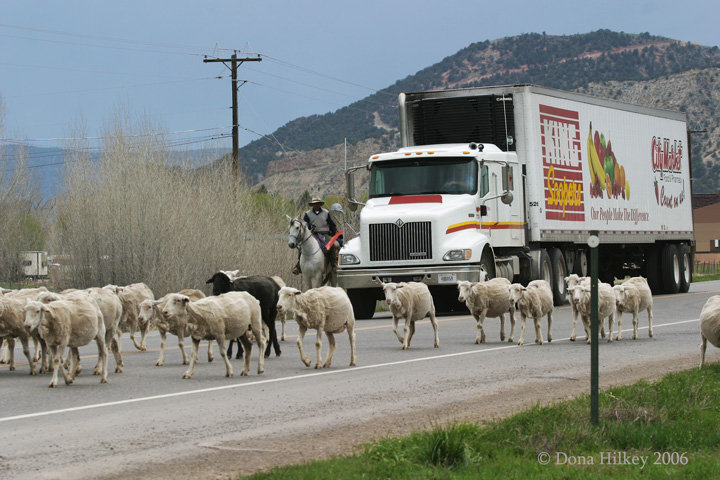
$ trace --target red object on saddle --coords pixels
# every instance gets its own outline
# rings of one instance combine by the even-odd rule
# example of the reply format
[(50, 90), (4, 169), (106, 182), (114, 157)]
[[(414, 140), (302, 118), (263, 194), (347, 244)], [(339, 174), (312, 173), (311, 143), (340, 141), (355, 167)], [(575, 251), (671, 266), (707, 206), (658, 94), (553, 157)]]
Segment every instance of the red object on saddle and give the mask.
[(339, 237), (339, 236), (343, 234), (346, 230), (343, 230), (338, 232), (332, 237), (330, 239), (323, 247), (326, 251), (328, 251)]

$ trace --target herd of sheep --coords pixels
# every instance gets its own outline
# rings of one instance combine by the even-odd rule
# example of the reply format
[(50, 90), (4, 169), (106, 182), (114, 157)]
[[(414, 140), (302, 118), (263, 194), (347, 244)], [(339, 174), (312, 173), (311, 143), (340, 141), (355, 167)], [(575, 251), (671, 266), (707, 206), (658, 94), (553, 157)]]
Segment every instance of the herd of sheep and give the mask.
[[(258, 346), (258, 375), (264, 372), (264, 361), (274, 346), (276, 355), (281, 354), (275, 327), (276, 318), (281, 320), (283, 341), (285, 337), (285, 319), (292, 314), (298, 326), (297, 344), (302, 362), (308, 367), (312, 364), (302, 347), (304, 335), (310, 328), (317, 331), (315, 368), (329, 368), (336, 348), (335, 335), (347, 332), (350, 343), (350, 367), (356, 364), (353, 308), (344, 290), (336, 287), (318, 287), (305, 292), (286, 286), (281, 278), (261, 276), (241, 277), (235, 272), (220, 271), (206, 282), (213, 284), (213, 296), (206, 296), (202, 291), (190, 289), (155, 299), (152, 291), (144, 283), (51, 293), (43, 287), (0, 291), (0, 336), (6, 343), (0, 363), (8, 363), (10, 370), (15, 370), (14, 349), (16, 339), (20, 341), (32, 375), (38, 373), (34, 364), (39, 361), (39, 373), (52, 372), (50, 387), (56, 387), (59, 372), (69, 385), (81, 370), (79, 348), (95, 341), (98, 351), (98, 361), (93, 372), (107, 382), (108, 350), (113, 354), (117, 373), (124, 371), (119, 340), (122, 330), (128, 331), (137, 350), (146, 350), (146, 335), (151, 325), (158, 329), (161, 337), (160, 355), (155, 365), (163, 366), (167, 332), (177, 336), (184, 364), (190, 365), (182, 378), (192, 378), (201, 340), (208, 340), (208, 361), (213, 361), (212, 341), (217, 343), (226, 368), (226, 376), (233, 377), (233, 370), (230, 361), (232, 341), (239, 341), (238, 358), (244, 354), (244, 367), (240, 375), (247, 375), (250, 369), (253, 340)], [(521, 315), (521, 329), (518, 345), (523, 345), (526, 318), (532, 318), (535, 329), (535, 343), (544, 344), (541, 319), (547, 315), (547, 341), (552, 342), (553, 292), (545, 280), (532, 281), (526, 286), (511, 283), (502, 277), (476, 283), (457, 282), (458, 300), (466, 305), (477, 323), (476, 345), (486, 340), (483, 324), (485, 317), (500, 318), (500, 340), (505, 341), (505, 315), (510, 319), (509, 343), (515, 340), (515, 312)], [(598, 286), (598, 309), (602, 336), (612, 343), (614, 322), (617, 317), (617, 341), (622, 339), (622, 313), (632, 314), (633, 339), (638, 339), (638, 314), (647, 310), (650, 338), (653, 334), (652, 294), (645, 278), (635, 277), (613, 286), (601, 282)], [(404, 350), (409, 348), (417, 321), (429, 317), (434, 331), (434, 347), (439, 348), (438, 327), (432, 295), (425, 283), (382, 283), (385, 299), (393, 319), (393, 330)], [(565, 279), (573, 316), (573, 329), (570, 340), (575, 340), (578, 314), (582, 321), (588, 344), (590, 340), (591, 293), (590, 278), (571, 275)], [(709, 298), (701, 313), (701, 367), (704, 363), (707, 341), (720, 349), (720, 295)], [(328, 338), (329, 348), (324, 363), (321, 357), (322, 335)], [(192, 337), (192, 347), (189, 359), (184, 348), (185, 337)], [(399, 318), (405, 318), (404, 334), (398, 332)], [(36, 345), (34, 355), (30, 355), (30, 340)], [(141, 336), (139, 344), (134, 338), (138, 329)]]

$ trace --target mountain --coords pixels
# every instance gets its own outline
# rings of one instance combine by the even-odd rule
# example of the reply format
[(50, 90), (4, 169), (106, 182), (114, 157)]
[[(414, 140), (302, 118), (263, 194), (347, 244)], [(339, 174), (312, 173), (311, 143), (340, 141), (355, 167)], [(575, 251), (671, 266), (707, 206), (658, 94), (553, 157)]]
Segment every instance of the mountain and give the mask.
[(398, 145), (397, 95), (402, 92), (508, 84), (534, 84), (649, 106), (686, 112), (691, 129), (708, 131), (692, 137), (694, 189), (695, 193), (714, 192), (720, 189), (720, 156), (714, 149), (720, 142), (720, 131), (713, 126), (720, 108), (720, 95), (714, 85), (720, 74), (720, 49), (651, 35), (618, 33), (607, 30), (599, 30), (591, 33), (566, 36), (554, 36), (534, 33), (475, 43), (371, 96), (331, 113), (295, 119), (265, 138), (254, 141), (240, 150), (241, 163), (252, 182), (289, 198), (296, 198), (305, 191), (324, 195), (344, 193), (344, 168), (345, 147), (342, 141), (346, 136), (348, 165), (364, 164), (370, 154), (393, 149)]

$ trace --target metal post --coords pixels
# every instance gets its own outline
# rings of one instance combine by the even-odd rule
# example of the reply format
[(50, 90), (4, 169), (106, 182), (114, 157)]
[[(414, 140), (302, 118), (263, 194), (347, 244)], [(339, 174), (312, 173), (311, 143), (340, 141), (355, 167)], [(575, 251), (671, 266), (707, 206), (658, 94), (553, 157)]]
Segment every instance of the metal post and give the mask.
[(598, 426), (599, 420), (599, 344), (598, 281), (598, 249), (597, 247), (598, 231), (591, 231), (591, 239), (595, 237), (593, 240), (588, 242), (591, 247), (590, 251), (591, 297), (591, 423)]

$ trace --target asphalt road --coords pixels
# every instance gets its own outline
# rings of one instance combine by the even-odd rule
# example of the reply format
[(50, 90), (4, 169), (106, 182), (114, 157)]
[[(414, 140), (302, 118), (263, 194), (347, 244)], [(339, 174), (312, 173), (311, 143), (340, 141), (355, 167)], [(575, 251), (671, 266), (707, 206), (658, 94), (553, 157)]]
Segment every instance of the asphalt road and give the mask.
[[(111, 471), (122, 472), (148, 464), (193, 456), (232, 442), (238, 451), (252, 447), (253, 440), (330, 427), (383, 414), (402, 413), (416, 406), (440, 405), (476, 396), (496, 394), (523, 385), (540, 388), (556, 379), (585, 380), (589, 371), (590, 350), (579, 321), (577, 342), (569, 342), (572, 320), (569, 305), (555, 310), (552, 344), (535, 345), (533, 327), (527, 324), (524, 347), (500, 341), (498, 319), (486, 319), (487, 344), (475, 345), (475, 320), (469, 316), (439, 316), (440, 349), (433, 349), (432, 329), (427, 319), (419, 323), (410, 350), (403, 351), (393, 333), (389, 314), (376, 314), (376, 319), (356, 322), (357, 366), (349, 367), (348, 335), (336, 335), (338, 347), (330, 369), (316, 370), (302, 365), (295, 343), (295, 322), (288, 321), (288, 339), (282, 344), (283, 356), (267, 358), (264, 375), (257, 375), (257, 346), (253, 351), (250, 375), (241, 378), (242, 360), (232, 360), (236, 376), (228, 379), (216, 346), (214, 363), (207, 364), (205, 342), (192, 380), (181, 379), (187, 367), (182, 364), (175, 337), (168, 338), (164, 367), (156, 367), (160, 337), (154, 331), (148, 336), (148, 352), (135, 351), (126, 333), (123, 337), (125, 373), (114, 374), (114, 360), (109, 356), (109, 382), (103, 385), (91, 372), (96, 360), (93, 345), (82, 349), (84, 371), (71, 386), (65, 385), (60, 375), (58, 389), (48, 389), (50, 375), (31, 376), (21, 350), (16, 350), (17, 370), (11, 372), (6, 365), (0, 366), (0, 427), (4, 440), (0, 456), (0, 479), (28, 478), (94, 478)], [(654, 338), (647, 338), (647, 314), (640, 314), (640, 340), (631, 341), (631, 316), (623, 315), (623, 341), (600, 344), (600, 373), (675, 358), (699, 355), (699, 313), (709, 296), (720, 294), (720, 282), (695, 283), (688, 294), (654, 297)], [(305, 337), (305, 352), (313, 359), (315, 335), (313, 331)], [(720, 361), (720, 351), (709, 346), (708, 361)], [(543, 320), (543, 336), (547, 335), (547, 324)], [(519, 321), (514, 338), (519, 339)]]

